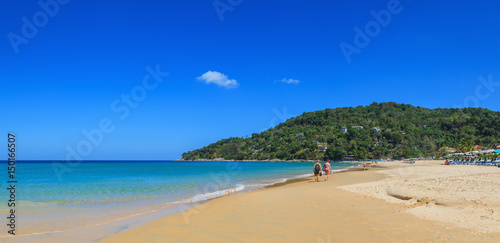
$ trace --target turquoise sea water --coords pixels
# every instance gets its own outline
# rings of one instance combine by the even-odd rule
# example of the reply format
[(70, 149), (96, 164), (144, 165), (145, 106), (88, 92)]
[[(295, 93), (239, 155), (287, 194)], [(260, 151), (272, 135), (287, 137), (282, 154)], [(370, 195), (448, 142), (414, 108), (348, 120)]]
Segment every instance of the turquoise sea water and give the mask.
[[(17, 187), (16, 193), (18, 217), (18, 235), (65, 231), (80, 227), (109, 223), (120, 219), (152, 212), (176, 205), (190, 205), (203, 202), (209, 199), (247, 191), (261, 189), (268, 185), (292, 179), (311, 175), (313, 163), (275, 162), (217, 162), (165, 161), (100, 161), (84, 162), (69, 166), (61, 162), (18, 162), (16, 171)], [(337, 171), (344, 170), (353, 164), (332, 163), (332, 170)], [(0, 208), (3, 214), (7, 213), (7, 204), (3, 203)], [(2, 180), (7, 182), (7, 176)], [(6, 200), (8, 195), (3, 196)]]

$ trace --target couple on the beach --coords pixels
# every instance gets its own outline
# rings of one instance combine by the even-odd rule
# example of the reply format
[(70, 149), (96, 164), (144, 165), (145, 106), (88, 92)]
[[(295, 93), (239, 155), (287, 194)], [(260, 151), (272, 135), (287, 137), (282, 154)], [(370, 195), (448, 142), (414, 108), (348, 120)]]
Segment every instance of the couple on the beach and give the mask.
[(313, 172), (315, 177), (315, 182), (317, 182), (319, 181), (319, 177), (321, 172), (321, 167), (325, 175), (325, 181), (328, 181), (329, 176), (331, 169), (331, 167), (328, 159), (322, 168), (320, 161), (318, 159), (313, 168)]

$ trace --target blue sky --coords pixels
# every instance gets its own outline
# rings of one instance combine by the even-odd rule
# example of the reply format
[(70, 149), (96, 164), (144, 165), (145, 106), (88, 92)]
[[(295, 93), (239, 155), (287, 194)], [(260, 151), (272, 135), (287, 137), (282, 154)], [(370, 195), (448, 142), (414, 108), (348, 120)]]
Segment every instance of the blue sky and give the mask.
[[(64, 159), (68, 153), (67, 148), (87, 150), (80, 142), (88, 140), (82, 132), (99, 128), (99, 122), (104, 119), (111, 121), (114, 131), (102, 135), (102, 140), (82, 159), (179, 159), (183, 152), (198, 148), (226, 137), (250, 135), (304, 112), (337, 107), (367, 105), (373, 102), (392, 101), (430, 108), (471, 106), (500, 111), (500, 34), (500, 3), (496, 1), (432, 1), (428, 0), (374, 1), (347, 0), (327, 1), (235, 1), (218, 0), (190, 1), (127, 1), (123, 2), (42, 0), (49, 7), (43, 7), (35, 1), (4, 1), (0, 13), (0, 53), (1, 107), (3, 116), (0, 122), (2, 133), (15, 132), (18, 137), (18, 159)], [(148, 67), (155, 69), (158, 64), (161, 71), (169, 73), (157, 87), (147, 91), (146, 95), (123, 121), (119, 118), (122, 113), (113, 111), (111, 105), (115, 100), (139, 90)], [(341, 48), (341, 42), (357, 50), (346, 58)], [(363, 34), (355, 32), (357, 26)]]

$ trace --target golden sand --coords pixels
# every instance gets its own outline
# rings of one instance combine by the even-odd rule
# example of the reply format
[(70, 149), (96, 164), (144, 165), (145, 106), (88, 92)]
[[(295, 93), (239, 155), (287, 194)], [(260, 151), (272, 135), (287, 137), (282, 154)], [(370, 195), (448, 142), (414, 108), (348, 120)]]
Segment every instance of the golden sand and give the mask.
[(391, 162), (383, 163), (378, 169), (370, 165), (367, 171), (360, 170), (331, 174), (329, 182), (314, 182), (312, 178), (276, 187), (216, 199), (182, 213), (165, 217), (138, 228), (123, 232), (104, 239), (102, 242), (353, 242), (466, 242), (470, 241), (491, 242), (500, 242), (498, 184), (500, 180), (500, 169), (495, 167), (457, 166), (444, 166), (437, 162), (418, 162), (412, 165)]

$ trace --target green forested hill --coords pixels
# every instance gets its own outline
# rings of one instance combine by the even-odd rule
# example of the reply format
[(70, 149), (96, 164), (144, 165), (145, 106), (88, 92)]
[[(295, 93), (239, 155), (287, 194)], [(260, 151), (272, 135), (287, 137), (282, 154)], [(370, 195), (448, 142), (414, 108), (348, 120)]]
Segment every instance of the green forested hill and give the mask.
[[(374, 103), (365, 107), (361, 106), (321, 110), (302, 114), (259, 134), (255, 133), (250, 137), (244, 138), (235, 137), (224, 139), (197, 150), (184, 153), (182, 159), (186, 160), (223, 158), (241, 160), (246, 159), (255, 160), (278, 159), (338, 159), (345, 155), (352, 155), (359, 159), (372, 159), (386, 157), (402, 157), (409, 158), (436, 155), (440, 154), (439, 149), (444, 146), (465, 150), (463, 143), (493, 148), (500, 144), (500, 112), (479, 108), (451, 109), (431, 109), (390, 102), (388, 103)], [(347, 132), (342, 132), (341, 127), (347, 127)], [(351, 128), (354, 126), (362, 126), (363, 128)], [(380, 132), (373, 128), (378, 127)], [(323, 151), (326, 144), (327, 150)]]

